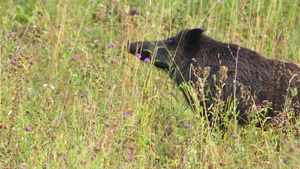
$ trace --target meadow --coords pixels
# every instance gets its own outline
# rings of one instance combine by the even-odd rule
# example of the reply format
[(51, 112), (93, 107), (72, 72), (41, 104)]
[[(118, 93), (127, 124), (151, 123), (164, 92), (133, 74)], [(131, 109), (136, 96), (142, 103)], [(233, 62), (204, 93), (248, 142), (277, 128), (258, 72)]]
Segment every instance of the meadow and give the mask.
[(134, 0), (2, 0), (0, 4), (0, 56), (1, 70), (0, 81), (0, 168), (7, 168), (142, 168), (300, 168), (300, 147), (299, 134), (300, 120), (283, 130), (274, 124), (262, 129), (252, 124), (243, 127), (236, 124), (234, 120), (227, 121), (227, 130), (220, 129), (217, 124), (209, 127), (199, 113), (192, 110), (179, 88), (166, 72), (129, 54), (125, 47), (128, 41), (164, 39), (174, 35), (184, 28), (205, 28), (205, 34), (217, 40), (237, 44), (259, 52), (267, 57), (288, 60), (300, 64), (300, 29), (299, 16), (300, 2), (296, 0), (243, 0), (239, 1), (229, 0), (218, 1), (214, 0)]

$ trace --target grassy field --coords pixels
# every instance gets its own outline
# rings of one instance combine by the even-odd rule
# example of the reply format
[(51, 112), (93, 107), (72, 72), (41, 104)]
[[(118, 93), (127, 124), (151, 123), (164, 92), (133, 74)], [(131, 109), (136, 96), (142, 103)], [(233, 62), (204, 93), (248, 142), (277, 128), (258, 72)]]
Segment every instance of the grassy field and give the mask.
[(286, 59), (300, 64), (300, 31), (299, 14), (300, 4), (298, 0), (248, 0), (242, 1), (190, 0), (185, 2), (178, 0), (93, 0), (8, 0), (0, 2), (0, 44), (1, 64), (0, 89), (1, 93), (0, 118), (0, 168), (7, 168), (171, 168), (300, 168), (300, 142), (295, 129), (300, 127), (299, 120), (293, 128), (289, 127), (287, 133), (275, 126), (271, 126), (264, 130), (251, 124), (244, 127), (234, 125), (234, 121), (228, 121), (228, 130), (224, 131), (214, 127), (207, 127), (202, 117), (190, 108), (182, 93), (167, 73), (139, 60), (128, 53), (125, 47), (127, 40), (157, 40), (172, 36), (184, 28), (202, 27), (206, 29), (206, 34), (218, 40), (233, 43), (240, 41), (240, 45), (259, 52), (270, 58)]

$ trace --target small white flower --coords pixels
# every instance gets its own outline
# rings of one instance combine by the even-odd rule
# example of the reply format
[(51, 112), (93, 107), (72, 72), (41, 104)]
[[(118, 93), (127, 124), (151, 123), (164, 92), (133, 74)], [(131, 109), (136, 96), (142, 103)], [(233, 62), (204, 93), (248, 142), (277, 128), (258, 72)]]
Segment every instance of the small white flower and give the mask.
[(55, 87), (51, 85), (49, 85), (54, 91)]
[(47, 87), (47, 84), (45, 84), (42, 86)]

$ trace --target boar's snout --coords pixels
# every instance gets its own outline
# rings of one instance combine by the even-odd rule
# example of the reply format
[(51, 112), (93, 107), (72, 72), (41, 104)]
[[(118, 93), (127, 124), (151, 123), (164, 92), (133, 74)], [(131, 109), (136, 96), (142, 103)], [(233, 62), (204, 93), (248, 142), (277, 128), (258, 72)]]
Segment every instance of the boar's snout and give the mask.
[(134, 55), (139, 54), (141, 55), (141, 58), (139, 59), (143, 60), (147, 58), (150, 58), (153, 50), (154, 49), (154, 45), (150, 42), (146, 41), (138, 42), (134, 42), (128, 41), (127, 44), (127, 49), (130, 53)]

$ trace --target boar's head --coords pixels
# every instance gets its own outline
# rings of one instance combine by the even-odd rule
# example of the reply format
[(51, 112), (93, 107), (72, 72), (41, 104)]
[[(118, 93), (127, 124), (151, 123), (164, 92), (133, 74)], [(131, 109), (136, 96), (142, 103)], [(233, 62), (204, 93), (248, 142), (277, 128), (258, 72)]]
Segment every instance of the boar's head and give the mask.
[[(173, 66), (177, 64), (184, 64), (186, 59), (190, 60), (191, 58), (195, 56), (199, 48), (201, 36), (204, 30), (200, 28), (195, 29), (187, 29), (183, 30), (176, 35), (171, 37), (167, 39), (155, 41), (148, 41), (128, 42), (127, 47), (129, 52), (134, 55), (139, 54), (141, 55), (141, 60), (145, 60), (147, 58), (154, 60), (153, 62), (156, 67), (164, 69), (169, 69)], [(190, 63), (189, 61), (185, 63)]]

